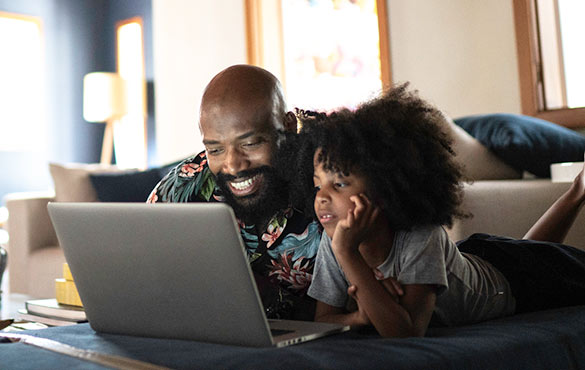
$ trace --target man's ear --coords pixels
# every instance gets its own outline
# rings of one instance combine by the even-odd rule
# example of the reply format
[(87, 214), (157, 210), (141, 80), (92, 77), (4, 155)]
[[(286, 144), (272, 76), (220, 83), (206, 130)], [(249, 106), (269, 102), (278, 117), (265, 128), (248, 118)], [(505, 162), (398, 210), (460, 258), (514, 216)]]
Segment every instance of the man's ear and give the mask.
[(284, 129), (289, 132), (293, 132), (296, 133), (297, 131), (297, 118), (295, 114), (291, 111), (290, 111), (285, 114), (284, 121)]

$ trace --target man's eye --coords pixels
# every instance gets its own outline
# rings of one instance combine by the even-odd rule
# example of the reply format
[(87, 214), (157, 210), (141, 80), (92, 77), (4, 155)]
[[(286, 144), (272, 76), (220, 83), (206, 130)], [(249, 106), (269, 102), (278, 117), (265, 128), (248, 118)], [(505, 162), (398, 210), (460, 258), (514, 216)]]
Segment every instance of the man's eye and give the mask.
[(245, 148), (254, 148), (262, 144), (267, 140), (261, 139), (257, 139), (257, 140), (246, 142), (241, 145)]
[(222, 151), (222, 149), (218, 148), (213, 148), (211, 149), (206, 149), (208, 155), (214, 156), (215, 155), (219, 155)]

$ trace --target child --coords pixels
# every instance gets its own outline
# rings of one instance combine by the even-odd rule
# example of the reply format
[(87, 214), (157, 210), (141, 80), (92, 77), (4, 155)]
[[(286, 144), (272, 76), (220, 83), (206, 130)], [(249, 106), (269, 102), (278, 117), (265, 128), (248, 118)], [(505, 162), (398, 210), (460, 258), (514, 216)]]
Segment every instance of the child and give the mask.
[[(467, 217), (458, 208), (462, 197), (461, 170), (454, 161), (449, 139), (440, 129), (441, 113), (409, 91), (402, 85), (361, 106), (354, 113), (346, 110), (330, 114), (301, 113), (302, 131), (299, 178), (305, 189), (314, 188), (310, 199), (316, 216), (324, 230), (315, 265), (313, 280), (308, 294), (317, 300), (316, 320), (359, 325), (372, 325), (384, 337), (424, 336), (431, 320), (443, 325), (460, 325), (491, 319), (529, 310), (585, 303), (585, 252), (564, 245), (476, 235), (456, 246), (441, 225), (451, 225), (454, 217)], [(531, 233), (542, 238), (559, 237), (558, 226), (568, 220), (557, 216), (567, 209), (571, 223), (585, 200), (583, 171), (570, 189)], [(358, 309), (346, 311), (349, 295), (355, 298)], [(541, 290), (551, 293), (552, 300), (543, 296)], [(534, 295), (541, 299), (534, 305)], [(394, 278), (400, 285), (392, 284)]]

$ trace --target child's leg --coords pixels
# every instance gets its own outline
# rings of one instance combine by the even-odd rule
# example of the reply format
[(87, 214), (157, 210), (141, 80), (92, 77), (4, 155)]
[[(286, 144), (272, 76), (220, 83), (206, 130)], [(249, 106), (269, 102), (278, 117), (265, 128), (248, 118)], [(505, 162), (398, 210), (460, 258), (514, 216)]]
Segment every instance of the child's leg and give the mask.
[(582, 169), (575, 179), (571, 186), (541, 217), (526, 234), (523, 239), (552, 242), (557, 243), (562, 243), (578, 214), (585, 201), (585, 169)]
[(576, 305), (585, 305), (585, 251), (561, 244), (529, 240), (520, 240), (483, 234), (475, 234), (457, 244), (461, 252), (473, 254), (489, 262), (501, 272), (509, 282), (517, 304), (516, 311), (518, 313)]

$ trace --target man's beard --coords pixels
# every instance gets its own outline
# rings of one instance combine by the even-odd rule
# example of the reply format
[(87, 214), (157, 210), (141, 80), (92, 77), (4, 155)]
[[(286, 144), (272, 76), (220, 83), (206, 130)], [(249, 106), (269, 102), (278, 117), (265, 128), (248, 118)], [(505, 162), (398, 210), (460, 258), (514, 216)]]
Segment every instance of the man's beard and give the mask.
[[(278, 175), (276, 170), (272, 167), (268, 166), (261, 167), (239, 172), (236, 176), (229, 175), (222, 173), (217, 174), (216, 178), (217, 184), (221, 190), (227, 204), (232, 207), (237, 218), (241, 221), (247, 224), (253, 224), (257, 222), (266, 220), (280, 210), (285, 209), (288, 205), (288, 183)], [(259, 174), (262, 178), (262, 183), (260, 188), (252, 194), (244, 196), (234, 196), (227, 182), (240, 178), (250, 178)]]

